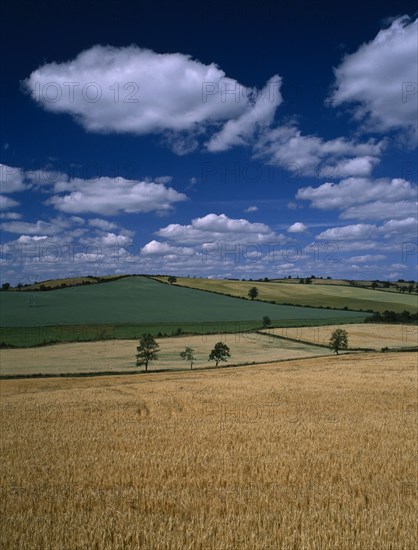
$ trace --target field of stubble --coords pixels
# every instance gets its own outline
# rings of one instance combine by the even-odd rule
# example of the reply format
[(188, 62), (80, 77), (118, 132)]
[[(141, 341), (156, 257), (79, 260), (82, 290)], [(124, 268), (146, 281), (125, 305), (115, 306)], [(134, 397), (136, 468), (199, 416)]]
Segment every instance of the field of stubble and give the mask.
[(415, 353), (377, 353), (324, 358), (221, 370), (81, 379), (9, 380), (1, 382), (1, 441), (0, 495), (2, 548), (101, 549), (143, 548), (150, 549), (409, 549), (417, 547), (416, 517), (417, 479), (417, 362)]
[[(60, 344), (45, 347), (14, 349), (0, 349), (0, 375), (20, 375), (73, 373), (116, 372), (126, 371), (139, 372), (144, 367), (137, 367), (135, 358), (138, 339), (134, 340), (117, 340)], [(190, 365), (179, 356), (187, 345), (195, 350), (194, 368), (208, 368), (216, 364), (207, 360), (211, 350), (219, 340), (230, 346), (231, 357), (227, 363), (232, 364), (259, 363), (331, 354), (331, 351), (317, 346), (280, 339), (257, 333), (242, 332), (234, 334), (187, 336), (158, 339), (160, 349), (157, 360), (149, 364), (149, 371), (160, 370), (188, 369)]]

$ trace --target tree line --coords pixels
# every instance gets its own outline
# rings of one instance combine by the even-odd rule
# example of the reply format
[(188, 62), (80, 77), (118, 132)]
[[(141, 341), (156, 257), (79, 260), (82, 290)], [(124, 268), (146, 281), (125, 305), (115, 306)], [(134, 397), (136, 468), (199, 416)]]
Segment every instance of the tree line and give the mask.
[[(153, 335), (148, 333), (142, 335), (137, 346), (136, 363), (136, 367), (144, 366), (144, 371), (148, 373), (148, 367), (149, 363), (158, 359), (158, 354), (160, 347)], [(335, 329), (331, 335), (328, 346), (334, 353), (338, 355), (340, 350), (348, 350), (348, 335), (346, 330), (342, 329)], [(229, 346), (220, 341), (215, 344), (208, 357), (208, 361), (214, 361), (216, 367), (222, 362), (226, 362), (231, 356), (231, 352)], [(190, 365), (190, 369), (193, 369), (193, 364), (196, 362), (195, 349), (187, 346), (179, 355), (185, 361)]]

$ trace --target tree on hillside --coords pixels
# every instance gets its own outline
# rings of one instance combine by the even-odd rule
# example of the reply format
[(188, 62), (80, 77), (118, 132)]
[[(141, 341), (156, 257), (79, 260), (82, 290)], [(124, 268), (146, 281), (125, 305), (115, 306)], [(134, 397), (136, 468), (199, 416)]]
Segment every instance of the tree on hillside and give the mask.
[(145, 368), (145, 372), (147, 372), (149, 362), (158, 359), (159, 346), (154, 337), (150, 334), (143, 334), (139, 341), (139, 345), (137, 347), (136, 364), (138, 367), (144, 364)]
[(331, 335), (329, 343), (329, 348), (335, 352), (338, 355), (339, 350), (346, 350), (348, 347), (348, 335), (346, 330), (342, 329), (335, 329)]
[(195, 359), (194, 352), (195, 351), (194, 349), (190, 347), (186, 347), (184, 351), (180, 353), (180, 357), (184, 360), (190, 362), (190, 366), (191, 370), (193, 368), (193, 364), (196, 358)]
[(2, 286), (2, 290), (5, 290), (6, 291), (10, 289), (10, 283), (6, 282), (7, 283), (3, 283)]
[(267, 327), (267, 326), (271, 325), (271, 319), (267, 316), (263, 316), (262, 323), (263, 321), (263, 327)]
[(231, 356), (230, 352), (230, 348), (225, 344), (223, 342), (220, 342), (216, 343), (209, 356), (209, 360), (211, 361), (215, 361), (216, 365), (217, 367), (219, 363), (221, 361), (227, 361), (227, 359)]
[(175, 283), (177, 282), (177, 278), (174, 276), (169, 276), (168, 278), (168, 282), (171, 284)]
[(253, 301), (258, 295), (258, 291), (257, 287), (253, 287), (248, 290), (248, 295)]

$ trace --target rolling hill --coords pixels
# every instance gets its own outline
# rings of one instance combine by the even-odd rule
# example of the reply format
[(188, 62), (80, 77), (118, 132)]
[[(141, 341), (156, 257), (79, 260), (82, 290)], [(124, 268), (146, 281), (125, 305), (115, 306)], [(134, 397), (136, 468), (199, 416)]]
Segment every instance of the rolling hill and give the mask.
[(354, 312), (315, 308), (309, 308), (271, 304), (258, 301), (250, 301), (159, 282), (146, 277), (132, 276), (101, 284), (65, 288), (48, 292), (0, 292), (0, 324), (1, 330), (0, 343), (21, 346), (25, 346), (59, 341), (88, 340), (107, 338), (129, 338), (136, 337), (144, 332), (172, 334), (179, 329), (184, 332), (196, 333), (247, 330), (260, 327), (263, 316), (269, 316), (275, 326), (285, 326), (318, 325), (348, 322), (362, 322), (366, 314)]

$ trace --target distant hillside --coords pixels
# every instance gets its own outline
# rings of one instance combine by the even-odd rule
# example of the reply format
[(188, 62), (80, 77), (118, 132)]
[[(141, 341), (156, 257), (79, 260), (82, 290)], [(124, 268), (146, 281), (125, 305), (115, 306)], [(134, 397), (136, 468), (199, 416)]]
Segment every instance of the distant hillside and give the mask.
[[(337, 281), (314, 279), (312, 284), (300, 284), (298, 280), (254, 281), (244, 281), (219, 279), (185, 278), (178, 277), (175, 284), (180, 286), (198, 289), (237, 297), (248, 298), (248, 290), (255, 285), (259, 292), (257, 300), (273, 302), (280, 304), (292, 304), (313, 307), (329, 307), (341, 309), (345, 308), (358, 311), (379, 311), (392, 310), (398, 312), (405, 310), (416, 312), (418, 308), (418, 295), (414, 293), (409, 294), (378, 289), (362, 288), (361, 282), (356, 286), (347, 281), (343, 281), (339, 285)], [(169, 282), (165, 276), (156, 278), (164, 283)]]
[(69, 278), (53, 279), (36, 282), (33, 284), (19, 284), (15, 287), (11, 287), (3, 290), (24, 292), (29, 291), (47, 291), (76, 286), (88, 285), (113, 281), (129, 276), (128, 275), (93, 276), (89, 275), (87, 276), (73, 277)]

